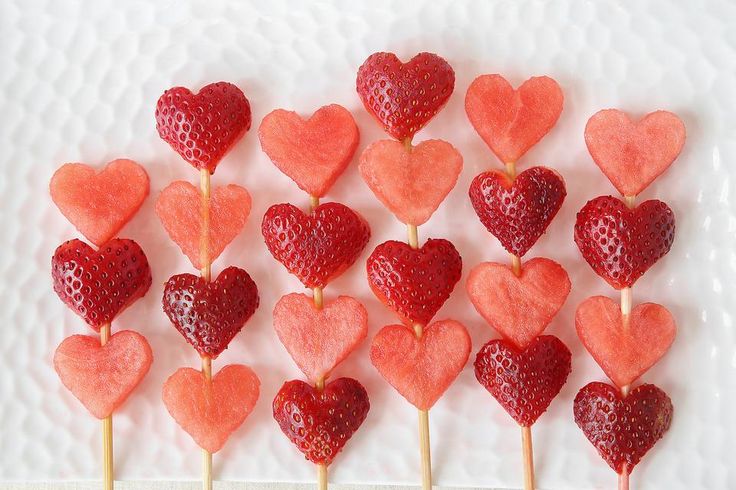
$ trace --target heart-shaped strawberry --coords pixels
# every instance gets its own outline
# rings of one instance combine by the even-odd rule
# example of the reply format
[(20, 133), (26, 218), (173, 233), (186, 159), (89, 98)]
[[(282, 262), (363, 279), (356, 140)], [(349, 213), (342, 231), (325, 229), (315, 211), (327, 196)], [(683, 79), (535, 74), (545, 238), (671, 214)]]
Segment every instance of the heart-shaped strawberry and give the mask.
[(564, 97), (559, 85), (552, 79), (546, 76), (529, 78), (516, 91), (501, 75), (492, 74), (478, 76), (468, 88), (465, 100), (466, 113), (472, 125), (485, 142), (503, 163), (515, 162), (546, 135), (556, 123), (562, 111)]
[(191, 368), (180, 368), (164, 383), (162, 397), (164, 404), (172, 417), (193, 439), (200, 447), (211, 453), (219, 451), (233, 432), (242, 425), (253, 409), (259, 396), (260, 382), (256, 374), (248, 367), (243, 365), (232, 364), (224, 367), (210, 380), (206, 379), (202, 372)]
[(387, 306), (396, 312), (404, 322), (410, 325), (417, 322), (423, 325), (427, 325), (449, 297), (455, 285), (461, 277), (462, 265), (461, 256), (450, 241), (442, 239), (429, 239), (420, 249), (412, 249), (407, 243), (396, 241), (387, 241), (377, 246), (367, 261), (367, 273), (370, 286), (375, 295)]
[(487, 322), (505, 338), (511, 341), (519, 348), (523, 349), (547, 327), (564, 303), (570, 291), (571, 285), (568, 275), (563, 267), (550, 259), (542, 258), (535, 258), (523, 263), (521, 275), (517, 277), (509, 266), (497, 263), (481, 263), (472, 269), (466, 283), (467, 293), (475, 308)]
[(634, 389), (624, 399), (615, 387), (604, 383), (594, 382), (588, 384), (579, 391), (574, 401), (574, 410), (575, 422), (598, 451), (600, 455), (617, 473), (622, 473), (625, 467), (629, 474), (647, 452), (648, 452), (670, 427), (673, 413), (673, 408), (670, 398), (659, 388), (650, 384), (644, 384)]
[(454, 90), (455, 76), (453, 69), (445, 60), (436, 54), (423, 52), (416, 55), (408, 63), (402, 63), (393, 53), (377, 52), (368, 57), (358, 71), (356, 83), (356, 89), (367, 111), (375, 117), (387, 133), (398, 140), (410, 139), (435, 116), (445, 104)]
[(316, 308), (313, 299), (303, 294), (292, 293), (282, 297), (275, 305), (273, 313), (273, 325), (279, 338), (297, 365), (313, 384), (327, 377), (332, 369), (349, 355), (367, 336), (367, 312), (361, 303), (349, 296), (340, 296), (333, 301), (324, 303), (323, 308)]
[(453, 146), (443, 140), (428, 140), (408, 149), (398, 141), (382, 140), (373, 143), (362, 153), (359, 168), (362, 177), (379, 200), (403, 223), (419, 226), (427, 221), (454, 187), (462, 168), (462, 156)]
[(463, 325), (453, 320), (446, 320), (433, 323), (423, 329), (421, 338), (416, 337), (414, 330), (402, 325), (393, 325), (382, 328), (373, 340), (370, 353), (371, 361), (385, 379), (408, 401), (421, 410), (429, 410), (449, 387), (463, 369), (469, 357), (471, 346), (470, 336)]
[[(179, 246), (195, 268), (200, 269), (200, 244), (203, 198), (198, 188), (186, 181), (175, 181), (161, 191), (155, 206), (156, 213), (171, 239)], [(245, 188), (232, 184), (223, 187), (216, 187), (211, 190), (209, 205), (210, 218), (208, 256), (212, 263), (225, 248), (241, 231), (245, 225), (251, 209), (251, 197)]]
[(68, 307), (87, 322), (94, 329), (99, 331), (101, 326), (110, 322), (127, 307), (147, 292), (152, 282), (151, 271), (145, 254), (137, 243), (128, 239), (114, 239), (104, 244), (96, 252), (88, 244), (76, 239), (65, 242), (57, 248), (51, 260), (53, 285), (55, 292)]
[(595, 162), (616, 188), (625, 196), (634, 196), (640, 193), (670, 166), (680, 153), (686, 139), (686, 130), (684, 124), (675, 114), (665, 111), (652, 112), (637, 122), (632, 122), (624, 112), (615, 109), (601, 110), (590, 118), (585, 129), (585, 140), (590, 154)]
[(166, 90), (158, 100), (155, 114), (158, 133), (182, 158), (199, 170), (207, 169), (212, 174), (221, 160), (251, 126), (251, 111), (249, 102), (241, 90), (236, 86), (227, 82), (217, 82), (204, 86), (197, 95), (183, 87), (176, 87)]
[(346, 206), (338, 203), (331, 202), (320, 205), (308, 215), (295, 206), (288, 204), (278, 204), (270, 207), (265, 214), (262, 223), (262, 231), (267, 247), (276, 260), (280, 262), (308, 288), (322, 287), (338, 276), (353, 264), (360, 254), (370, 238), (370, 229), (363, 218)]
[(620, 200), (611, 196), (601, 196), (590, 201), (578, 212), (574, 232), (575, 241), (583, 256), (594, 271), (616, 289), (629, 287), (663, 256), (669, 251), (674, 239), (675, 225), (674, 213), (665, 203), (658, 200), (645, 201), (631, 210)]
[(484, 226), (497, 238), (508, 252), (521, 257), (533, 246), (546, 229), (559, 210), (566, 195), (565, 182), (556, 171), (543, 167), (533, 167), (520, 174), (512, 181), (505, 172), (497, 171), (484, 172), (475, 177), (470, 187), (469, 194), (474, 209)]
[(54, 367), (63, 384), (89, 411), (93, 416), (102, 419), (112, 414), (127, 398), (148, 372), (153, 359), (152, 349), (144, 337), (135, 331), (123, 330), (112, 335), (103, 347), (98, 339), (92, 336), (74, 335), (67, 338), (57, 347), (53, 361)]
[(263, 120), (259, 128), (259, 136), (262, 149), (279, 169), (288, 176), (303, 190), (312, 196), (323, 197), (349, 164), (356, 150), (359, 140), (359, 130), (350, 112), (340, 105), (332, 104), (319, 109), (306, 121), (295, 112), (278, 109), (268, 114)]
[(571, 370), (571, 351), (555, 336), (543, 335), (534, 339), (525, 350), (519, 350), (507, 341), (500, 339), (490, 340), (478, 353), (474, 364), (476, 378), (493, 396), (519, 425), (529, 427), (544, 413), (564, 385)]
[(622, 387), (629, 385), (655, 364), (668, 350), (675, 338), (676, 328), (674, 319), (664, 306), (651, 303), (641, 304), (634, 308), (627, 319), (623, 318), (619, 305), (607, 297), (597, 296), (587, 299), (578, 306), (575, 318), (576, 330), (583, 344), (606, 374), (617, 386)]
[(149, 193), (149, 178), (144, 168), (132, 160), (119, 159), (108, 163), (101, 171), (97, 172), (90, 166), (80, 163), (68, 163), (62, 166), (54, 173), (49, 186), (52, 199), (64, 216), (91, 242), (98, 246), (113, 238), (136, 213)]
[(215, 358), (226, 349), (230, 341), (244, 326), (247, 320), (252, 316), (259, 304), (259, 298), (257, 286), (246, 271), (232, 266), (222, 271), (215, 281), (207, 282), (201, 277), (190, 274), (181, 274), (173, 276), (166, 282), (163, 295), (163, 309), (171, 322), (184, 337), (201, 355)]
[(287, 381), (280, 389), (273, 402), (273, 416), (283, 432), (296, 447), (305, 455), (306, 459), (316, 464), (329, 465), (364, 421), (370, 408), (370, 404), (366, 390), (358, 381), (350, 378), (338, 378), (325, 386), (322, 391), (300, 380)]

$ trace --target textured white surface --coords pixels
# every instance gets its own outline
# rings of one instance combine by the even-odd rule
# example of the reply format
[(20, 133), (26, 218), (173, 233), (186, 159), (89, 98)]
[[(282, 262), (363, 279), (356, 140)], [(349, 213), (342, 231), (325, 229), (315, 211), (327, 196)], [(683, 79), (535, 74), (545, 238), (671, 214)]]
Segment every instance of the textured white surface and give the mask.
[[(676, 410), (672, 429), (636, 469), (631, 482), (638, 489), (736, 488), (732, 443), (736, 438), (736, 357), (733, 302), (736, 291), (736, 210), (733, 193), (736, 152), (736, 4), (726, 1), (614, 1), (392, 2), (187, 2), (7, 0), (0, 3), (0, 197), (2, 226), (0, 264), (0, 480), (97, 479), (100, 474), (100, 426), (60, 384), (50, 363), (53, 350), (65, 336), (89, 331), (52, 293), (48, 259), (59, 242), (78, 235), (48, 200), (47, 185), (54, 168), (67, 160), (101, 164), (117, 157), (130, 157), (145, 165), (151, 176), (153, 196), (175, 178), (196, 181), (197, 174), (156, 136), (153, 114), (156, 98), (171, 85), (199, 86), (221, 79), (239, 84), (252, 103), (255, 128), (266, 113), (279, 106), (306, 113), (333, 101), (352, 110), (363, 134), (360, 149), (384, 135), (362, 108), (353, 88), (356, 70), (366, 56), (377, 50), (392, 50), (405, 59), (420, 50), (439, 52), (457, 71), (456, 91), (445, 110), (417, 136), (417, 141), (439, 136), (453, 143), (466, 158), (457, 188), (419, 234), (451, 239), (464, 257), (465, 271), (482, 260), (506, 260), (505, 252), (474, 217), (466, 192), (472, 176), (497, 163), (465, 118), (462, 99), (469, 82), (480, 73), (500, 72), (516, 85), (532, 75), (547, 74), (557, 79), (566, 94), (565, 107), (557, 127), (520, 163), (520, 169), (539, 162), (559, 169), (567, 181), (569, 195), (557, 219), (528, 256), (549, 256), (565, 265), (574, 284), (570, 299), (548, 331), (561, 337), (573, 350), (573, 375), (534, 431), (538, 482), (541, 489), (613, 488), (616, 476), (597, 455), (572, 420), (571, 401), (581, 385), (604, 376), (576, 339), (571, 319), (576, 305), (589, 294), (614, 294), (581, 259), (571, 237), (575, 212), (590, 198), (614, 190), (588, 157), (582, 137), (585, 120), (599, 108), (618, 107), (639, 115), (661, 107), (679, 113), (688, 128), (688, 143), (676, 164), (641, 196), (665, 199), (677, 214), (677, 237), (671, 252), (636, 284), (634, 301), (657, 301), (668, 307), (678, 320), (679, 333), (671, 352), (643, 378), (670, 393)], [(260, 219), (268, 205), (284, 201), (306, 204), (305, 196), (267, 161), (252, 130), (219, 167), (212, 184), (239, 183), (252, 191), (253, 211), (245, 231), (214, 265), (215, 272), (232, 263), (247, 268), (261, 289), (262, 306), (214, 367), (230, 362), (250, 363), (262, 379), (262, 397), (252, 416), (215, 458), (214, 472), (224, 480), (311, 481), (316, 472), (280, 433), (270, 414), (270, 403), (283, 380), (301, 376), (272, 331), (269, 312), (280, 295), (300, 289), (300, 284), (268, 255), (259, 232)], [(114, 324), (144, 332), (154, 348), (155, 362), (147, 378), (115, 417), (117, 478), (197, 480), (200, 452), (167, 414), (160, 400), (160, 385), (177, 367), (197, 364), (196, 354), (170, 325), (159, 307), (163, 283), (169, 275), (192, 268), (154, 218), (152, 197), (121, 235), (139, 240), (152, 261), (155, 286)], [(470, 364), (430, 414), (435, 478), (438, 485), (520, 486), (519, 429), (474, 379)], [(419, 480), (415, 410), (383, 382), (368, 360), (366, 343), (335, 372), (362, 380), (371, 395), (372, 409), (366, 422), (334, 464), (330, 477), (333, 482), (414, 484)], [(375, 245), (389, 238), (404, 238), (405, 229), (372, 197), (352, 165), (327, 196), (360, 211), (371, 223), (374, 237), (356, 266), (327, 289), (327, 297), (346, 292), (362, 300), (370, 312), (370, 336), (394, 318), (369, 293), (362, 263)], [(437, 318), (452, 317), (465, 323), (473, 336), (473, 353), (494, 333), (481, 322), (459, 286)]]

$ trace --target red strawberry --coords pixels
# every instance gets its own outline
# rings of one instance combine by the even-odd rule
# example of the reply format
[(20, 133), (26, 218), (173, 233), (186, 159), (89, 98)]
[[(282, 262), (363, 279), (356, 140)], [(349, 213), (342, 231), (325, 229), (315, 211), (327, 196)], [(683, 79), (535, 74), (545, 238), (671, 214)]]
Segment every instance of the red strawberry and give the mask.
[(630, 286), (664, 255), (669, 251), (674, 239), (675, 219), (673, 212), (665, 203), (657, 200), (649, 200), (632, 209), (627, 208), (623, 202), (611, 196), (601, 196), (588, 202), (578, 213), (574, 232), (575, 240), (583, 256), (596, 273), (617, 289)]
[(94, 329), (98, 331), (103, 324), (109, 323), (127, 307), (147, 292), (152, 282), (151, 271), (145, 254), (137, 243), (128, 239), (113, 239), (104, 244), (97, 251), (77, 238), (64, 243), (57, 248), (52, 258), (52, 274), (54, 290), (66, 305), (82, 318)]
[(369, 283), (375, 295), (387, 306), (397, 312), (404, 322), (411, 324), (416, 322), (427, 325), (449, 297), (455, 285), (461, 277), (462, 265), (461, 257), (451, 242), (443, 239), (429, 239), (420, 249), (412, 249), (407, 243), (396, 241), (387, 241), (377, 246), (367, 261), (367, 271)]
[(670, 398), (659, 388), (650, 384), (644, 384), (634, 389), (624, 399), (615, 387), (601, 382), (594, 382), (588, 384), (579, 391), (574, 401), (574, 415), (576, 424), (580, 427), (588, 439), (596, 448), (603, 459), (618, 473), (622, 473), (625, 466), (629, 474), (647, 452), (648, 452), (670, 427), (673, 413), (673, 408)]
[(353, 264), (367, 243), (370, 237), (370, 229), (364, 219), (345, 205), (331, 202), (318, 206), (309, 216), (292, 204), (278, 204), (270, 207), (265, 214), (262, 223), (262, 231), (267, 247), (276, 260), (280, 262), (308, 288), (323, 287)]
[(338, 378), (325, 386), (321, 391), (300, 380), (287, 381), (280, 389), (273, 402), (273, 415), (283, 432), (298, 449), (313, 463), (329, 465), (365, 419), (370, 408), (370, 404), (366, 390), (358, 381), (350, 378)]
[(258, 288), (247, 272), (236, 267), (229, 267), (222, 271), (216, 280), (208, 283), (203, 278), (190, 274), (181, 274), (173, 276), (166, 282), (163, 295), (163, 309), (174, 326), (201, 355), (215, 358), (224, 350), (235, 335), (243, 328), (246, 321), (252, 316), (259, 304)]
[(445, 104), (454, 90), (455, 76), (453, 69), (445, 60), (436, 54), (423, 52), (416, 55), (408, 63), (402, 63), (393, 53), (377, 52), (368, 57), (358, 71), (356, 83), (356, 89), (366, 109), (377, 119), (387, 133), (398, 140), (410, 139), (435, 116)]
[(566, 195), (565, 182), (556, 171), (543, 167), (532, 167), (523, 172), (513, 181), (502, 171), (491, 171), (482, 173), (475, 177), (470, 187), (469, 193), (472, 204), (483, 225), (497, 238), (509, 253), (522, 257), (534, 244), (544, 232), (559, 210)]
[(501, 339), (490, 340), (478, 353), (474, 364), (476, 378), (496, 399), (519, 425), (529, 427), (546, 411), (549, 405), (565, 383), (571, 370), (571, 351), (555, 336), (543, 335), (533, 340), (523, 352), (512, 345), (509, 341)]
[(242, 91), (235, 85), (225, 82), (216, 82), (203, 87), (197, 95), (183, 87), (175, 87), (165, 91), (158, 101), (155, 114), (159, 135), (165, 141), (185, 160), (198, 169), (206, 169), (213, 173), (220, 161), (250, 127), (251, 123), (251, 111), (249, 103)]

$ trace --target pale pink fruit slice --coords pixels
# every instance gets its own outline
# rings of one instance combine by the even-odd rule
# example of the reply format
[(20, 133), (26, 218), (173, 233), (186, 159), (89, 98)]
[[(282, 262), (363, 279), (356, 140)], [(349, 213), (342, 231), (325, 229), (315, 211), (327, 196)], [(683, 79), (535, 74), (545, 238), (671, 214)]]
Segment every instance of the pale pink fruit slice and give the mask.
[(370, 353), (371, 361), (385, 379), (408, 401), (421, 410), (429, 410), (449, 387), (463, 369), (470, 354), (471, 340), (467, 331), (463, 325), (453, 320), (442, 320), (431, 324), (424, 328), (421, 338), (417, 338), (414, 331), (402, 325), (392, 325), (382, 328), (373, 340)]
[(686, 139), (686, 130), (684, 124), (675, 114), (665, 111), (652, 112), (637, 122), (633, 122), (624, 112), (615, 109), (601, 110), (590, 118), (585, 129), (585, 140), (590, 154), (595, 162), (621, 194), (633, 197), (642, 191), (671, 165), (680, 153)]
[(370, 145), (361, 156), (359, 170), (364, 180), (379, 200), (402, 222), (418, 226), (426, 222), (432, 215), (455, 185), (462, 168), (462, 155), (450, 144), (441, 140), (427, 140), (408, 150), (401, 141), (381, 140)]
[[(199, 189), (190, 183), (183, 181), (175, 181), (161, 191), (155, 205), (156, 213), (170, 237), (181, 249), (195, 268), (200, 269), (200, 241), (202, 217), (202, 196)], [(245, 225), (251, 209), (251, 197), (245, 188), (232, 184), (211, 189), (210, 200), (209, 256), (211, 263), (220, 255), (225, 248), (242, 230)]]
[(625, 324), (618, 304), (609, 298), (601, 296), (596, 296), (587, 299), (578, 306), (575, 318), (576, 330), (583, 344), (606, 374), (617, 386), (622, 387), (631, 384), (656, 363), (667, 352), (674, 340), (676, 333), (676, 327), (674, 319), (667, 309), (660, 305), (652, 303), (640, 304), (634, 308)]
[(180, 368), (164, 383), (162, 397), (167, 410), (176, 421), (193, 439), (200, 447), (212, 453), (219, 451), (233, 432), (243, 423), (252, 411), (259, 396), (260, 382), (256, 374), (248, 367), (243, 365), (232, 364), (224, 367), (210, 380), (206, 380), (202, 372), (191, 368)]
[(62, 382), (82, 403), (92, 415), (100, 419), (106, 418), (118, 407), (122, 404), (147, 373), (153, 360), (152, 350), (145, 337), (135, 331), (123, 330), (112, 335), (105, 345), (101, 347), (99, 338), (85, 335), (74, 335), (65, 339), (57, 348), (53, 360), (55, 369)]
[(542, 258), (535, 258), (523, 263), (520, 276), (518, 278), (509, 266), (497, 263), (481, 263), (472, 269), (466, 284), (467, 293), (476, 309), (486, 321), (504, 337), (512, 342), (520, 349), (525, 349), (533, 339), (543, 332), (564, 303), (570, 291), (571, 285), (568, 275), (563, 267), (550, 259)]
[(99, 172), (87, 165), (80, 163), (66, 163), (53, 174), (50, 184), (51, 198), (66, 218), (89, 240), (99, 246), (115, 236), (120, 230), (136, 213), (149, 193), (149, 178), (144, 168), (132, 160), (118, 159), (109, 163)]
[(319, 109), (307, 120), (302, 119), (296, 112), (279, 109), (273, 111), (264, 118), (259, 128), (259, 137), (262, 149), (282, 172), (288, 176), (303, 190), (313, 196), (323, 197), (352, 160), (359, 141), (359, 130), (350, 112), (340, 105), (332, 104)]

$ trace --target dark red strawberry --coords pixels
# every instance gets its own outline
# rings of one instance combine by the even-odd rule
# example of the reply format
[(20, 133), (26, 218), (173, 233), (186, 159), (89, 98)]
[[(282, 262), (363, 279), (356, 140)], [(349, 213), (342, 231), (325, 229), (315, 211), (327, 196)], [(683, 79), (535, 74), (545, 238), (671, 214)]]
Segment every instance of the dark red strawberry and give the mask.
[(630, 286), (664, 255), (669, 251), (674, 239), (675, 225), (675, 218), (671, 209), (663, 202), (656, 200), (645, 201), (635, 208), (630, 209), (620, 200), (611, 196), (601, 196), (588, 202), (577, 215), (574, 234), (575, 241), (585, 259), (595, 272), (616, 289)]
[(109, 323), (127, 307), (147, 292), (152, 282), (150, 266), (143, 251), (137, 243), (128, 239), (113, 239), (100, 246), (96, 252), (92, 247), (76, 238), (64, 243), (57, 248), (51, 260), (54, 290), (66, 305), (82, 318), (93, 328), (98, 331), (103, 324)]
[(280, 389), (273, 402), (273, 415), (283, 432), (298, 449), (313, 463), (329, 465), (342, 448), (364, 421), (370, 408), (370, 404), (366, 390), (358, 381), (350, 378), (339, 378), (325, 385), (322, 391), (300, 380), (287, 381)]
[(364, 248), (370, 237), (370, 229), (363, 218), (346, 206), (338, 203), (328, 203), (318, 206), (309, 216), (292, 204), (278, 204), (270, 207), (265, 214), (262, 223), (262, 231), (267, 247), (276, 260), (280, 262), (308, 288), (323, 287), (353, 264)]
[(411, 324), (415, 323), (428, 324), (449, 297), (455, 285), (461, 277), (462, 265), (461, 256), (450, 241), (442, 239), (429, 239), (420, 249), (412, 249), (407, 243), (396, 241), (387, 241), (377, 246), (367, 261), (367, 271), (369, 283), (375, 295), (387, 306), (397, 312), (404, 322)]
[(622, 473), (625, 465), (629, 474), (647, 452), (648, 452), (670, 427), (673, 413), (673, 408), (670, 398), (659, 388), (650, 384), (644, 384), (634, 389), (624, 398), (614, 386), (599, 382), (594, 382), (588, 384), (579, 391), (574, 401), (574, 416), (577, 424), (605, 461), (618, 473)]
[(534, 339), (524, 351), (519, 350), (511, 342), (501, 339), (490, 340), (478, 353), (474, 364), (476, 378), (496, 399), (519, 425), (529, 427), (543, 414), (564, 385), (571, 370), (571, 351), (555, 336), (543, 335)]
[(213, 174), (216, 167), (231, 148), (251, 126), (251, 111), (249, 103), (242, 91), (235, 85), (225, 82), (216, 82), (203, 87), (197, 95), (183, 87), (175, 87), (165, 91), (158, 101), (155, 114), (159, 135), (165, 141), (185, 160), (198, 169), (206, 169)]
[(222, 271), (215, 281), (207, 283), (203, 278), (190, 274), (181, 274), (173, 276), (166, 282), (163, 295), (163, 309), (174, 326), (201, 355), (215, 358), (224, 350), (235, 335), (243, 328), (246, 321), (252, 316), (259, 304), (258, 288), (247, 272), (236, 267), (229, 267)]
[(453, 69), (444, 59), (433, 53), (419, 53), (406, 63), (402, 63), (393, 53), (377, 52), (368, 57), (358, 71), (356, 83), (356, 89), (366, 109), (377, 119), (387, 133), (398, 140), (410, 139), (435, 116), (445, 104), (454, 90), (455, 76)]
[(544, 232), (561, 207), (566, 195), (565, 182), (556, 171), (543, 167), (532, 167), (519, 174), (513, 182), (503, 171), (491, 171), (482, 173), (475, 177), (470, 187), (469, 193), (471, 201), (476, 213), (485, 227), (497, 238), (509, 253), (522, 257), (534, 244)]

